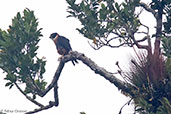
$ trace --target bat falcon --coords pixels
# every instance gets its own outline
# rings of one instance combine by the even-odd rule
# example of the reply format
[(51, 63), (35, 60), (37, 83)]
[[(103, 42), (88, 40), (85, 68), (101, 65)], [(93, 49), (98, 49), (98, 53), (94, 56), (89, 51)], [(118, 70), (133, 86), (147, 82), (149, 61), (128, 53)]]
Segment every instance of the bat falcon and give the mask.
[[(52, 33), (49, 38), (52, 39), (56, 46), (57, 52), (61, 55), (63, 56), (66, 55), (71, 51), (72, 51), (72, 50), (69, 39), (65, 38), (67, 37), (61, 36), (57, 33)], [(75, 65), (75, 63), (79, 63), (78, 62), (75, 58), (74, 60), (72, 60), (73, 65)]]

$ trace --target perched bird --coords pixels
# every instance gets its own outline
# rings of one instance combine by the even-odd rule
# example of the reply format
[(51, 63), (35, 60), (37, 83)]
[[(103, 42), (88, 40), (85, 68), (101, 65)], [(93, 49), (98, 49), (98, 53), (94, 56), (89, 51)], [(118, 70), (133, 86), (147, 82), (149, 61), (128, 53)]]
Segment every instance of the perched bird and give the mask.
[[(69, 39), (65, 38), (67, 37), (61, 36), (57, 33), (52, 33), (49, 38), (53, 40), (56, 46), (57, 52), (61, 55), (63, 56), (66, 55), (71, 51), (72, 51), (71, 45), (70, 44)], [(72, 60), (73, 65), (75, 65), (75, 63), (79, 63), (78, 62), (75, 58), (74, 60)]]

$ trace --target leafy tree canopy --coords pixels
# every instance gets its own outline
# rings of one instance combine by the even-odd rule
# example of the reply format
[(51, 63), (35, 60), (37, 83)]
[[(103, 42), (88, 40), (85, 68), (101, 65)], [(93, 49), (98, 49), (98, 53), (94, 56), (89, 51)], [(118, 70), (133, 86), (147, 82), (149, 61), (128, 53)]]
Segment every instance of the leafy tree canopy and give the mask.
[[(139, 17), (142, 11), (142, 10), (137, 11), (136, 9), (137, 7), (141, 7), (147, 11), (152, 13), (156, 19), (157, 21), (159, 18), (159, 13), (161, 8), (162, 10), (162, 15), (165, 15), (167, 18), (166, 22), (163, 22), (165, 29), (162, 34), (167, 34), (169, 33), (171, 29), (170, 20), (171, 20), (170, 13), (170, 1), (166, 0), (152, 0), (150, 4), (148, 5), (144, 3), (139, 0), (125, 0), (121, 3), (120, 4), (115, 0), (83, 0), (80, 2), (75, 1), (77, 0), (66, 0), (69, 5), (68, 8), (68, 12), (70, 13), (69, 17), (74, 17), (78, 19), (81, 23), (83, 27), (76, 29), (87, 38), (93, 40), (93, 44), (91, 45), (94, 49), (98, 49), (104, 46), (115, 47), (126, 46), (124, 45), (132, 47), (133, 45), (137, 45), (137, 47), (142, 48), (144, 48), (138, 44), (148, 39), (149, 35), (149, 29), (147, 25), (144, 25)], [(135, 35), (140, 33), (141, 37), (142, 38), (136, 38)], [(146, 29), (145, 31), (141, 31), (139, 27), (142, 27)], [(161, 34), (157, 32), (153, 36), (154, 38), (157, 34)]]
[[(137, 56), (139, 61), (131, 60), (133, 67), (130, 68), (131, 72), (126, 74), (119, 69), (118, 73), (124, 76), (124, 82), (118, 79), (111, 73), (100, 67), (84, 55), (77, 52), (72, 52), (62, 58), (51, 84), (45, 89), (46, 83), (43, 78), (43, 74), (45, 71), (44, 67), (46, 62), (41, 58), (37, 58), (38, 43), (42, 35), (41, 31), (38, 27), (38, 23), (37, 19), (34, 15), (34, 12), (28, 9), (24, 9), (23, 16), (19, 13), (12, 19), (12, 23), (7, 31), (0, 30), (0, 67), (6, 74), (5, 80), (7, 80), (6, 86), (11, 88), (15, 85), (23, 95), (32, 102), (40, 107), (40, 108), (28, 113), (33, 113), (50, 108), (54, 106), (58, 106), (57, 82), (65, 63), (74, 58), (80, 60), (96, 73), (99, 74), (119, 88), (126, 95), (132, 98), (135, 104), (135, 111), (140, 112), (138, 113), (161, 114), (170, 113), (171, 101), (170, 97), (171, 93), (170, 89), (171, 85), (171, 74), (170, 70), (171, 66), (171, 35), (170, 37), (171, 31), (171, 1), (165, 0), (152, 0), (150, 4), (146, 4), (138, 0), (126, 0), (120, 4), (113, 0), (83, 0), (78, 2), (75, 0), (66, 0), (69, 5), (68, 12), (71, 14), (67, 17), (76, 17), (81, 23), (83, 27), (76, 29), (87, 38), (94, 42), (90, 45), (95, 49), (99, 49), (104, 46), (114, 47), (127, 46), (132, 47), (135, 45), (140, 49), (146, 49), (148, 52), (148, 57), (139, 55)], [(156, 33), (150, 37), (149, 33), (149, 27), (141, 22), (140, 16), (141, 12), (136, 10), (138, 6), (151, 13), (152, 13), (156, 20)], [(46, 107), (35, 100), (37, 95), (42, 97), (52, 89), (54, 87), (54, 102), (50, 101)], [(154, 51), (152, 51), (151, 38), (155, 38)], [(162, 40), (162, 47), (164, 51), (160, 54), (160, 43)], [(147, 46), (140, 43), (148, 40)], [(18, 84), (24, 85), (24, 90), (22, 90)], [(140, 27), (146, 28), (142, 32)], [(164, 60), (162, 54), (166, 55)], [(141, 37), (137, 38), (138, 33)], [(163, 16), (166, 18), (163, 22)], [(32, 98), (27, 95), (32, 95)]]
[[(119, 4), (116, 0), (83, 0), (79, 1), (75, 0), (66, 0), (68, 4), (68, 12), (71, 14), (67, 17), (74, 17), (78, 19), (81, 23), (82, 27), (77, 29), (80, 33), (93, 42), (90, 46), (95, 49), (99, 49), (104, 46), (108, 46), (113, 48), (117, 48), (123, 46), (127, 46), (131, 47), (135, 46), (140, 49), (144, 49), (147, 51), (147, 55), (145, 54), (137, 54), (136, 52), (136, 57), (131, 59), (130, 69), (127, 73), (123, 73), (121, 69), (119, 72), (124, 79), (125, 83), (131, 84), (133, 86), (128, 86), (128, 88), (131, 88), (132, 93), (124, 92), (124, 94), (130, 96), (133, 100), (135, 104), (135, 112), (139, 112), (141, 114), (167, 114), (171, 113), (171, 97), (170, 99), (171, 93), (169, 89), (171, 86), (171, 71), (170, 73), (171, 65), (171, 15), (171, 1), (167, 0), (153, 0), (148, 4), (144, 3), (143, 0), (125, 0)], [(144, 10), (152, 14), (156, 22), (156, 33), (150, 36), (149, 29), (148, 25), (143, 24), (140, 15)], [(154, 40), (154, 45), (152, 45), (153, 42), (151, 41), (152, 37)], [(145, 41), (147, 43), (140, 43)], [(118, 62), (117, 65), (120, 69)], [(162, 48), (161, 45), (161, 40), (162, 42)], [(142, 32), (142, 28), (144, 28)]]
[[(12, 25), (10, 25), (8, 31), (6, 31), (0, 30), (0, 51), (1, 49), (0, 58), (0, 67), (6, 74), (5, 80), (9, 80), (8, 81), (5, 85), (10, 87), (8, 88), (12, 88), (15, 84), (21, 83), (19, 84), (26, 84), (25, 91), (25, 93), (29, 93), (36, 94), (34, 93), (35, 91), (34, 90), (38, 88), (40, 89), (44, 89), (46, 84), (46, 82), (44, 82), (42, 74), (45, 72), (45, 62), (44, 60), (37, 57), (37, 53), (36, 52), (38, 48), (38, 43), (42, 35), (40, 31), (42, 30), (38, 28), (38, 24), (37, 20), (34, 15), (34, 12), (29, 10), (30, 9), (25, 9), (23, 13), (24, 13), (23, 17), (19, 12), (12, 20)], [(34, 86), (32, 85), (36, 85), (36, 87)]]

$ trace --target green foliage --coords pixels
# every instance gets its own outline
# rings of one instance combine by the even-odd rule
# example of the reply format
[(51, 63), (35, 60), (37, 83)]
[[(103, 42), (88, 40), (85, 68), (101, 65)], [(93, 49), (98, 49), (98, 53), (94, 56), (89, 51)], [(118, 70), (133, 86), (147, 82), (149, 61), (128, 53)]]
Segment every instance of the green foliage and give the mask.
[(168, 34), (171, 34), (171, 1), (166, 1), (166, 5), (164, 11), (164, 12), (166, 15), (166, 21), (163, 23), (164, 27), (164, 32)]
[[(141, 11), (137, 12), (136, 8), (140, 6), (141, 6), (140, 1), (141, 0), (125, 0), (121, 3), (120, 4), (116, 1), (112, 0), (80, 0), (82, 1), (78, 2), (75, 0), (66, 0), (69, 6), (68, 7), (68, 11), (70, 15), (67, 17), (74, 17), (78, 19), (81, 22), (82, 26), (81, 28), (77, 28), (78, 31), (87, 38), (94, 41), (92, 42), (95, 44), (94, 49), (98, 49), (102, 47), (103, 46), (116, 47), (125, 46), (129, 46), (131, 47), (136, 44), (134, 36), (138, 34), (140, 35), (141, 33), (141, 37), (145, 37), (145, 35), (148, 35), (149, 30), (147, 26), (143, 24), (139, 18)], [(163, 22), (164, 27), (163, 36), (164, 36), (171, 33), (171, 2), (167, 0), (152, 0), (152, 1), (148, 6), (153, 9), (156, 13), (157, 14), (159, 10), (163, 10), (163, 14), (161, 14), (166, 16), (166, 18), (165, 22)], [(140, 33), (139, 28), (144, 26), (147, 30), (144, 31)], [(156, 34), (152, 35), (156, 37)], [(116, 44), (116, 40), (118, 41)]]
[(170, 75), (171, 77), (171, 69), (170, 71), (171, 67), (171, 58), (167, 58), (166, 62), (165, 66), (166, 64), (166, 70), (169, 76)]
[(170, 46), (171, 42), (171, 35), (170, 37), (171, 33), (171, 1), (170, 4), (168, 0), (167, 2), (169, 3), (167, 3), (164, 11), (165, 11), (166, 15), (166, 21), (162, 24), (164, 25), (164, 29), (163, 33), (165, 33), (165, 35), (162, 39), (162, 44), (164, 51), (164, 55), (168, 57), (169, 58), (171, 58), (171, 44)]
[(164, 50), (163, 54), (168, 57), (171, 58), (171, 44), (170, 46), (171, 42), (171, 36), (167, 36), (169, 37), (163, 37), (162, 40), (163, 44), (162, 42), (163, 50)]
[(137, 32), (141, 24), (139, 20), (139, 14), (135, 14), (135, 9), (139, 2), (139, 0), (131, 1), (133, 0), (126, 0), (123, 3), (119, 4), (113, 0), (83, 0), (79, 3), (75, 4), (75, 0), (65, 0), (69, 3), (68, 12), (70, 13), (69, 17), (73, 17), (78, 18), (82, 25), (82, 28), (81, 28), (76, 29), (87, 38), (92, 40), (96, 39), (96, 44), (102, 40), (103, 43), (100, 44), (106, 45), (112, 40), (109, 36), (115, 37), (115, 35), (120, 42), (121, 43), (127, 44), (129, 45), (131, 43), (132, 35)]
[(167, 98), (163, 98), (161, 101), (161, 105), (162, 104), (159, 108), (158, 107), (157, 114), (170, 114), (171, 112), (171, 105), (168, 100)]
[(163, 97), (163, 99), (162, 97), (160, 101), (161, 105), (157, 108), (157, 111), (155, 113), (151, 111), (154, 107), (149, 103), (145, 100), (140, 98), (139, 100), (138, 98), (139, 102), (137, 106), (136, 104), (136, 112), (139, 112), (141, 114), (170, 114), (171, 112), (171, 105), (168, 100), (167, 98)]
[(84, 112), (80, 112), (80, 114), (87, 114)]
[(26, 84), (26, 89), (29, 88), (27, 85), (29, 85), (33, 82), (29, 81), (31, 80), (34, 82), (35, 79), (35, 84), (43, 90), (46, 84), (43, 79), (43, 73), (45, 72), (45, 68), (44, 67), (46, 62), (44, 60), (37, 57), (37, 53), (38, 45), (37, 45), (42, 35), (41, 33), (41, 29), (38, 29), (38, 22), (35, 16), (34, 17), (34, 12), (29, 10), (30, 9), (25, 9), (23, 13), (25, 15), (21, 16), (19, 12), (12, 20), (12, 25), (10, 25), (8, 30), (4, 31), (0, 30), (0, 51), (1, 49), (0, 56), (0, 67), (6, 74), (5, 80), (7, 80), (8, 81), (5, 86), (9, 86), (10, 89), (15, 83), (17, 83)]

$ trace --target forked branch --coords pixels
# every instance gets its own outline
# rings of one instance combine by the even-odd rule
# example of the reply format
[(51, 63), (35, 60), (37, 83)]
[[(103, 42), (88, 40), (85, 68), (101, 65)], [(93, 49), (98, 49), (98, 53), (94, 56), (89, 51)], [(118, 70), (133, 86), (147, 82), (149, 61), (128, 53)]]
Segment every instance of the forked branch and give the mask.
[[(25, 113), (27, 114), (31, 114), (44, 110), (48, 109), (54, 106), (58, 106), (58, 90), (57, 84), (58, 80), (63, 68), (64, 68), (65, 63), (74, 59), (80, 60), (81, 61), (86, 65), (93, 71), (97, 74), (98, 74), (103, 77), (107, 80), (114, 84), (117, 88), (123, 92), (128, 94), (129, 95), (133, 95), (132, 90), (135, 88), (131, 85), (120, 80), (115, 77), (113, 73), (109, 72), (105, 69), (99, 66), (93, 61), (89, 58), (87, 57), (82, 53), (80, 53), (76, 51), (72, 51), (67, 55), (63, 56), (60, 60), (60, 62), (56, 72), (51, 82), (47, 88), (38, 95), (42, 97), (45, 96), (53, 87), (54, 89), (54, 96), (55, 100), (54, 102), (50, 101), (48, 105), (44, 106), (42, 105), (41, 104), (39, 109), (34, 109), (36, 110)], [(41, 94), (42, 93), (44, 94)]]

